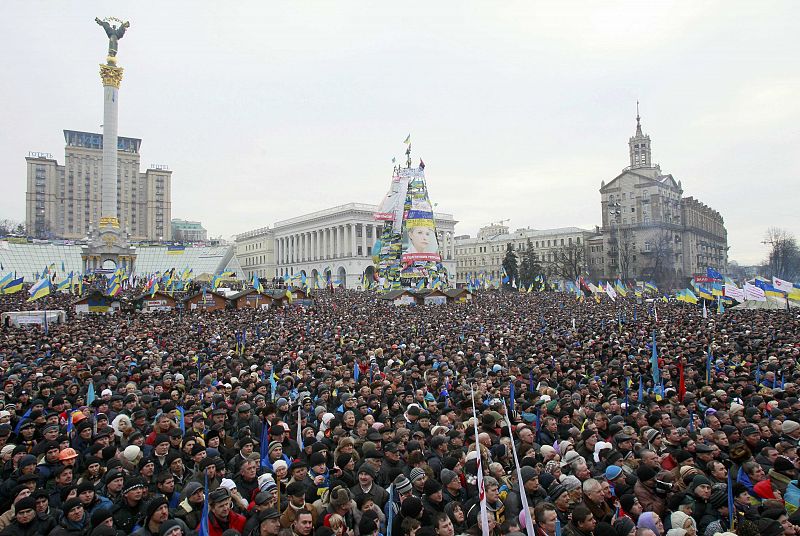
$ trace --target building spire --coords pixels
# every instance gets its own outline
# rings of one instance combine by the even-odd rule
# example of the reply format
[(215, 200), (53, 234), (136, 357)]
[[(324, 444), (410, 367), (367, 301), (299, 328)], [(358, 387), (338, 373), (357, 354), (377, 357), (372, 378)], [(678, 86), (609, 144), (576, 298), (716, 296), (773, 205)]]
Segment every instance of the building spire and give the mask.
[(636, 128), (636, 132), (634, 136), (629, 139), (630, 168), (652, 167), (650, 140), (649, 136), (643, 134), (641, 126), (641, 120), (639, 110), (639, 102), (637, 98)]
[(639, 137), (643, 135), (642, 133), (640, 120), (639, 107), (639, 102), (637, 98), (636, 104), (636, 108), (637, 112), (636, 117), (637, 126), (636, 131), (636, 136)]

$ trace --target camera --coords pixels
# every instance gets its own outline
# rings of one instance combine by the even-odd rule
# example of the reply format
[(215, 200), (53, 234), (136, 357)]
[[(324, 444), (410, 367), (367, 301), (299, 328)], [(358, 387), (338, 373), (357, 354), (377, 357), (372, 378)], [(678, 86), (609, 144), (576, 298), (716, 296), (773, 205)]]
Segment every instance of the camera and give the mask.
[(655, 487), (655, 493), (662, 495), (665, 495), (671, 491), (674, 485), (671, 483), (660, 480), (656, 480)]

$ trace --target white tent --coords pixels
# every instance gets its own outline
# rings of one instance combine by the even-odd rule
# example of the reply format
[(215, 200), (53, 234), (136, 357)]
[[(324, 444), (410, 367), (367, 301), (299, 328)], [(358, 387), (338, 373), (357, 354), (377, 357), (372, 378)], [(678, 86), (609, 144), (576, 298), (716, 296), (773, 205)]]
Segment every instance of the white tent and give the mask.
[[(733, 307), (731, 309), (742, 310), (775, 310), (786, 309), (786, 300), (783, 298), (779, 298), (771, 296), (767, 296), (765, 301), (760, 301), (748, 300)], [(790, 308), (795, 309), (800, 307), (799, 303), (789, 300)]]

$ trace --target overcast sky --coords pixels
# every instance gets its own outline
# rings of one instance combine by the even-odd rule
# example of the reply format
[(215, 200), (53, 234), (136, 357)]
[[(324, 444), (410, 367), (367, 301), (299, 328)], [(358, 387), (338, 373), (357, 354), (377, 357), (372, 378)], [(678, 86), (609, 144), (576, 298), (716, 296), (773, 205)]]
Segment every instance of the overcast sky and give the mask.
[(750, 264), (765, 258), (764, 231), (777, 225), (799, 234), (800, 110), (799, 32), (800, 6), (797, 2), (612, 2), (574, 3), (434, 1), (376, 2), (218, 2), (172, 1), (138, 3), (7, 1), (0, 19), (0, 100), (3, 104), (0, 155), (4, 196), (0, 196), (0, 217), (24, 219), (26, 152), (48, 152), (64, 163), (63, 128), (101, 132), (103, 95), (97, 65), (106, 58), (107, 38), (93, 17), (114, 16), (132, 23), (120, 45), (118, 59), (125, 72), (120, 95), (119, 135), (142, 138), (142, 164), (168, 164), (172, 170), (172, 217), (200, 220), (212, 236), (227, 237), (286, 218), (348, 202), (378, 203), (389, 187), (393, 156), (402, 158), (404, 137), (411, 132), (415, 164), (423, 157), (432, 201), (459, 220), (457, 234), (474, 234), (480, 226), (509, 217), (511, 228), (592, 227), (601, 221), (599, 187), (628, 165), (627, 139), (634, 133), (636, 99), (640, 100), (643, 129), (652, 137), (653, 161), (682, 182), (684, 191), (720, 211), (727, 224), (731, 259)]

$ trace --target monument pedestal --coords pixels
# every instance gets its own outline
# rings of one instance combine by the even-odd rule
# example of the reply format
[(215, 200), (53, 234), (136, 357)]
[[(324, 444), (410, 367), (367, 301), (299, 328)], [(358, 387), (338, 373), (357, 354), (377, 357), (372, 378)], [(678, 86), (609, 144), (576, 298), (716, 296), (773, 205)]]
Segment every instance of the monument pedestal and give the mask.
[(82, 249), (81, 255), (83, 263), (84, 273), (94, 272), (104, 268), (104, 263), (110, 261), (114, 263), (115, 269), (121, 268), (128, 274), (133, 273), (135, 267), (136, 249), (131, 246), (125, 233), (121, 231), (117, 218), (106, 217), (101, 219), (100, 224), (97, 228), (90, 231), (89, 241)]

